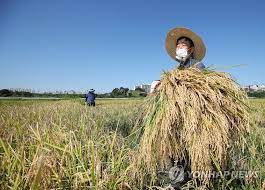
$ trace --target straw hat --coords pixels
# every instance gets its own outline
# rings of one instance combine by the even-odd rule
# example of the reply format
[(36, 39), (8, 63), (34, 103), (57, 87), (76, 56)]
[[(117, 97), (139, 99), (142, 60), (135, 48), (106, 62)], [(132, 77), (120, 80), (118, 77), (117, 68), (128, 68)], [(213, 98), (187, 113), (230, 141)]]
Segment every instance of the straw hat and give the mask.
[(89, 92), (94, 92), (95, 90), (94, 89), (90, 89)]
[(185, 37), (189, 38), (193, 41), (195, 50), (194, 49), (193, 56), (195, 60), (201, 61), (204, 57), (206, 52), (206, 48), (202, 40), (199, 36), (189, 29), (181, 27), (177, 27), (172, 29), (168, 32), (165, 43), (165, 45), (167, 52), (175, 61), (176, 59), (176, 50), (177, 40), (181, 37)]

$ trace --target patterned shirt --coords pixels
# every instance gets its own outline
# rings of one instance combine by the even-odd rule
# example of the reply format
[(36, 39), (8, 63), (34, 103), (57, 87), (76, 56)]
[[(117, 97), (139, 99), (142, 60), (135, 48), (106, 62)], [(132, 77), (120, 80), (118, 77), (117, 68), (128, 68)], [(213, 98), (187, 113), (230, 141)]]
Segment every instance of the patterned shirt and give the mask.
[(203, 63), (192, 58), (190, 58), (187, 63), (186, 63), (183, 65), (179, 65), (180, 68), (181, 66), (185, 68), (188, 68), (194, 65), (196, 66), (194, 67), (198, 67), (196, 68), (203, 70), (201, 69), (205, 69), (205, 65)]

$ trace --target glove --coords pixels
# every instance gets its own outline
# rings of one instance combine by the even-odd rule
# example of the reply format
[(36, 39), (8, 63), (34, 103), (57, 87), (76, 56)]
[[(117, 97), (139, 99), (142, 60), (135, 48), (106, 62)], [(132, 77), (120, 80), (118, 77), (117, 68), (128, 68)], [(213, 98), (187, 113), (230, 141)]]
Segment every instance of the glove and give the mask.
[(152, 82), (151, 87), (150, 93), (155, 93), (157, 89), (157, 88), (160, 84), (161, 83), (160, 80), (156, 80)]

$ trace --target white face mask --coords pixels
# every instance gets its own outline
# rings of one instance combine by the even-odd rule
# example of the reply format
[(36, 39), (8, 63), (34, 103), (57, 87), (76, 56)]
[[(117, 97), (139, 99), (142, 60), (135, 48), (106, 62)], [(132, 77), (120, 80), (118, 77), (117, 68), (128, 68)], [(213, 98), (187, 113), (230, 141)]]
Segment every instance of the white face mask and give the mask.
[(181, 49), (176, 50), (176, 58), (179, 59), (183, 59), (187, 57), (188, 55), (188, 50), (184, 48), (179, 48)]

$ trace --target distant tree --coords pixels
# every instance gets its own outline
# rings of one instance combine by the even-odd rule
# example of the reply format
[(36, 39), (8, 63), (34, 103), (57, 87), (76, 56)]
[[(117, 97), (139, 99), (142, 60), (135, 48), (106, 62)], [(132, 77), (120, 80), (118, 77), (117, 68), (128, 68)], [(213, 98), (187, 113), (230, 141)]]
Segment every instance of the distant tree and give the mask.
[(111, 93), (112, 96), (115, 97), (119, 95), (119, 88), (114, 88)]
[(111, 97), (127, 97), (128, 96), (129, 88), (119, 87), (121, 88), (114, 88), (111, 93)]
[(127, 94), (129, 90), (130, 89), (126, 88), (120, 87), (119, 91), (119, 95), (123, 96), (127, 96)]
[(3, 97), (7, 97), (12, 96), (13, 92), (7, 89), (4, 89), (0, 90), (0, 96)]
[(265, 91), (255, 91), (253, 92), (248, 92), (248, 96), (251, 97), (261, 98), (265, 98)]
[(139, 87), (138, 86), (135, 90), (135, 91), (144, 92), (145, 92), (145, 90)]
[(128, 97), (144, 97), (148, 94), (141, 88), (137, 88), (134, 90), (129, 90), (129, 88), (119, 87), (121, 88), (114, 88), (110, 94), (109, 97), (115, 98)]

